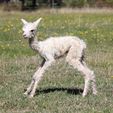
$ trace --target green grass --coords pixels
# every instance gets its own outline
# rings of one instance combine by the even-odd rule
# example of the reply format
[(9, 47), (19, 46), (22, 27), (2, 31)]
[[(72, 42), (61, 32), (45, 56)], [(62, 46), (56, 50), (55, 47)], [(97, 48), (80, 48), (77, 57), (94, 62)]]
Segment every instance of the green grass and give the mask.
[[(83, 12), (61, 13), (51, 13), (43, 11), (37, 12), (30, 12), (32, 13), (25, 12), (21, 13), (17, 12), (0, 12), (0, 113), (112, 113), (113, 111), (113, 66), (113, 13), (99, 12), (88, 13)], [(83, 89), (84, 81), (82, 75), (76, 70), (66, 64), (64, 59), (60, 59), (57, 63), (47, 70), (43, 79), (40, 83), (35, 97), (31, 99), (28, 98), (23, 95), (24, 91), (30, 82), (32, 76), (41, 62), (42, 61), (38, 54), (34, 52), (29, 48), (27, 40), (22, 39), (22, 24), (20, 20), (21, 18), (25, 18), (26, 20), (33, 21), (40, 17), (43, 18), (38, 29), (38, 34), (39, 40), (43, 40), (51, 36), (75, 35), (80, 37), (87, 43), (86, 56), (86, 60), (90, 68), (94, 70), (96, 75), (98, 92), (98, 96), (92, 95), (92, 92), (89, 92), (88, 96), (84, 98), (81, 96), (81, 92), (76, 94), (77, 89)]]

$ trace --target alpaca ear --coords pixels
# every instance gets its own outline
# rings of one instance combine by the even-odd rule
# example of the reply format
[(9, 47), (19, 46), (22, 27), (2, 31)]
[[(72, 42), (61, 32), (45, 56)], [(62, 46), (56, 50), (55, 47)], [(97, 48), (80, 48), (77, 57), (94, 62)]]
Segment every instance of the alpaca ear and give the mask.
[(34, 22), (35, 27), (38, 27), (39, 24), (42, 19), (43, 18), (40, 18)]
[(22, 19), (21, 20), (24, 25), (28, 23), (26, 20)]

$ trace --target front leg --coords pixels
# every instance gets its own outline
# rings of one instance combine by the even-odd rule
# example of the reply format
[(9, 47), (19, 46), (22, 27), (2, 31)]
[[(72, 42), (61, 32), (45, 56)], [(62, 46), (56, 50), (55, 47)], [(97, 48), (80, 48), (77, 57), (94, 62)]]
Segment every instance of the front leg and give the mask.
[(37, 85), (41, 79), (43, 75), (43, 74), (48, 67), (52, 65), (51, 64), (55, 61), (52, 59), (47, 61), (46, 61), (38, 73), (36, 72), (33, 79), (34, 79), (34, 83), (31, 91), (29, 97), (30, 95), (30, 98), (34, 96), (35, 94)]
[(31, 92), (33, 85), (34, 87), (35, 80), (34, 80), (36, 73), (40, 73), (39, 72), (41, 68), (41, 66), (35, 73), (33, 76), (32, 80), (29, 86), (25, 92), (24, 94), (27, 95)]
[(43, 63), (41, 63), (39, 68), (35, 73), (33, 76), (31, 83), (24, 94), (27, 95), (30, 93), (34, 85), (35, 81), (34, 79), (36, 75), (40, 72), (40, 70), (43, 66), (46, 60), (44, 58), (42, 62)]

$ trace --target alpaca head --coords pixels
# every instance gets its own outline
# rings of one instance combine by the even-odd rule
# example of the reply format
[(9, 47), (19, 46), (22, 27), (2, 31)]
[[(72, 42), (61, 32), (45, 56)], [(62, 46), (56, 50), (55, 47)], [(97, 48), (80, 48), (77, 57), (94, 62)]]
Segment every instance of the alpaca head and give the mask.
[(23, 24), (23, 36), (26, 40), (27, 39), (35, 37), (37, 29), (38, 26), (40, 21), (41, 21), (42, 18), (40, 18), (34, 22), (27, 22), (26, 20), (22, 19), (21, 20)]

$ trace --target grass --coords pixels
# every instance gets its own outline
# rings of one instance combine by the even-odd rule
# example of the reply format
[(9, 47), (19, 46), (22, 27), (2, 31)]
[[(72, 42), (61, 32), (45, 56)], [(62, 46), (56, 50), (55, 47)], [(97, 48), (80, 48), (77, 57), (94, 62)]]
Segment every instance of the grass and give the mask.
[[(111, 12), (84, 12), (71, 12), (67, 13), (39, 11), (37, 12), (29, 12), (31, 13), (25, 12), (21, 13), (17, 12), (0, 12), (0, 73), (0, 113), (112, 113), (113, 111), (113, 69), (112, 71), (113, 63), (113, 13)], [(30, 21), (33, 21), (40, 17), (44, 18), (43, 19), (38, 29), (38, 36), (40, 40), (43, 40), (50, 36), (75, 35), (81, 37), (87, 44), (86, 56), (86, 60), (90, 68), (94, 70), (96, 75), (98, 91), (98, 96), (94, 96), (91, 91), (87, 97), (83, 98), (80, 93), (84, 85), (84, 81), (82, 75), (76, 70), (66, 64), (64, 59), (60, 59), (57, 63), (47, 70), (43, 79), (40, 83), (35, 97), (31, 99), (28, 98), (23, 95), (24, 91), (30, 82), (33, 74), (41, 62), (41, 58), (39, 57), (37, 53), (33, 52), (29, 47), (27, 41), (22, 38), (22, 24), (20, 20), (22, 17)]]

